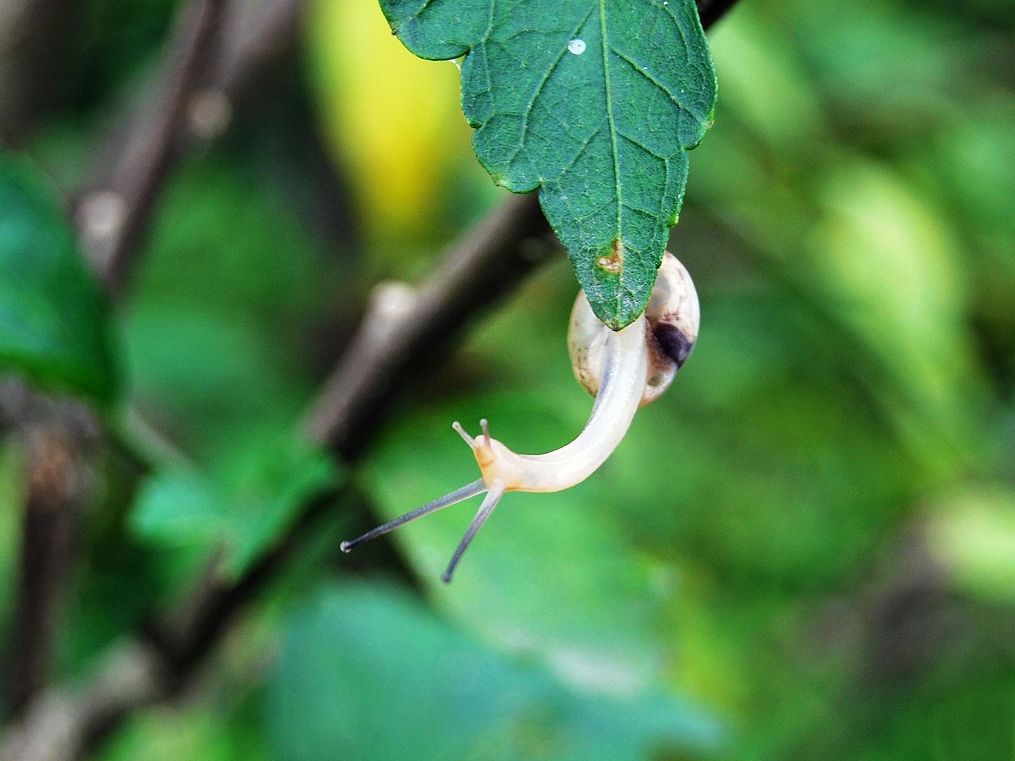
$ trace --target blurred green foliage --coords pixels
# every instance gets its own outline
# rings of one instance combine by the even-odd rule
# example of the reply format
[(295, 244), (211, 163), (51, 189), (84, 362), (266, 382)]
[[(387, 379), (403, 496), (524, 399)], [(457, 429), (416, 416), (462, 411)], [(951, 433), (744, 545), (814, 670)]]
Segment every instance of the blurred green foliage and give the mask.
[(43, 384), (82, 394), (107, 404), (114, 396), (119, 387), (105, 303), (96, 280), (83, 262), (56, 194), (39, 180), (33, 167), (22, 161), (0, 155), (0, 365), (25, 373)]
[(301, 507), (326, 490), (336, 488), (339, 480), (334, 463), (323, 453), (287, 435), (276, 441), (246, 441), (242, 450), (230, 459), (221, 473), (202, 474), (189, 467), (167, 468), (150, 476), (142, 486), (131, 516), (133, 531), (151, 541), (197, 546), (207, 557), (219, 553), (218, 572), (227, 580), (237, 580), (288, 529)]
[[(716, 729), (686, 706), (664, 695), (634, 698), (608, 697), (593, 691), (569, 691), (533, 663), (516, 663), (462, 635), (399, 591), (376, 585), (322, 591), (311, 599), (308, 609), (295, 614), (268, 690), (268, 731), (275, 757), (325, 761), (334, 757), (336, 748), (348, 759), (446, 758), (451, 759), (639, 759), (656, 750), (691, 750), (714, 744)], [(333, 646), (336, 636), (345, 646)]]
[[(685, 758), (996, 761), (1015, 757), (1015, 213), (1014, 11), (1007, 0), (955, 3), (875, 0), (846, 8), (826, 0), (744, 0), (710, 36), (721, 85), (715, 129), (695, 153), (684, 212), (670, 244), (696, 277), (704, 313), (700, 344), (667, 397), (640, 413), (627, 440), (599, 473), (576, 489), (556, 495), (507, 495), (448, 587), (437, 578), (472, 513), (455, 507), (392, 535), (421, 588), (418, 600), (389, 578), (352, 580), (332, 523), (284, 582), (272, 587), (187, 699), (137, 715), (99, 754), (108, 759), (505, 758)], [(238, 117), (233, 135), (181, 167), (164, 199), (130, 298), (117, 316), (132, 404), (185, 451), (194, 465), (164, 464), (135, 496), (129, 467), (107, 455), (105, 500), (88, 515), (83, 562), (63, 625), (61, 674), (85, 674), (107, 646), (156, 604), (178, 600), (219, 540), (233, 542), (226, 570), (238, 571), (274, 542), (298, 499), (346, 478), (383, 520), (476, 478), (471, 455), (447, 426), (489, 416), (495, 434), (520, 451), (546, 451), (578, 432), (592, 403), (571, 377), (564, 332), (576, 284), (563, 256), (535, 276), (505, 308), (483, 320), (437, 378), (416, 384), (364, 461), (341, 475), (292, 437), (300, 416), (374, 281), (419, 276), (446, 240), (500, 198), (469, 154), (454, 68), (417, 61), (388, 36), (373, 4), (316, 0), (292, 76), (304, 75), (305, 87), (263, 119)], [(79, 54), (92, 93), (54, 118), (28, 151), (49, 174), (67, 183), (92, 147), (91, 112), (137, 92), (168, 23), (169, 2), (132, 4), (135, 48), (119, 49), (126, 28), (95, 21)], [(315, 187), (276, 146), (297, 124), (286, 108), (312, 113), (357, 221), (358, 235), (335, 239), (305, 206)], [(0, 601), (14, 584), (21, 458), (10, 446), (0, 456)], [(349, 521), (355, 499), (336, 502), (336, 522)], [(86, 2), (95, 20), (120, 2)]]

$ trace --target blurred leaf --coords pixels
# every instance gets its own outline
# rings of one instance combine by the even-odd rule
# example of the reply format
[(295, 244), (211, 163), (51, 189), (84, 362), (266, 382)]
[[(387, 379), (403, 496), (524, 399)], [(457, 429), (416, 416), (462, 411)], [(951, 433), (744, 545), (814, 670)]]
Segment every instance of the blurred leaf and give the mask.
[(339, 475), (330, 456), (299, 439), (287, 438), (249, 443), (223, 469), (208, 475), (183, 468), (152, 475), (142, 487), (132, 518), (134, 530), (143, 537), (168, 544), (202, 546), (223, 551), (220, 568), (227, 577), (237, 578), (278, 539), (307, 500), (338, 483)]
[(998, 488), (993, 490), (984, 489), (955, 495), (938, 503), (931, 514), (928, 541), (932, 552), (949, 569), (955, 582), (963, 589), (987, 600), (1015, 603), (1015, 492)]
[(930, 466), (951, 470), (971, 441), (967, 423), (974, 398), (972, 363), (963, 317), (968, 299), (962, 267), (949, 234), (932, 203), (907, 189), (897, 177), (866, 162), (841, 162), (819, 190), (827, 212), (826, 223), (815, 231), (806, 256), (797, 265), (827, 309), (853, 333), (878, 364), (878, 393), (900, 395), (901, 399), (884, 404), (887, 411), (894, 416), (901, 435)]
[(0, 154), (0, 365), (20, 371), (42, 384), (78, 392), (108, 403), (114, 397), (118, 385), (109, 335), (108, 314), (98, 285), (84, 263), (58, 198), (26, 162)]
[(222, 733), (222, 728), (214, 715), (209, 712), (192, 711), (182, 716), (161, 710), (152, 715), (130, 722), (101, 756), (106, 761), (126, 761), (140, 757), (153, 761), (172, 761), (183, 758), (205, 761), (227, 761), (235, 757), (234, 750)]
[(633, 761), (665, 749), (683, 758), (698, 757), (718, 742), (717, 726), (696, 710), (670, 696), (652, 693), (616, 699), (567, 689), (538, 667), (510, 659), (477, 643), (430, 614), (395, 589), (378, 586), (358, 586), (326, 591), (293, 618), (266, 700), (268, 731), (275, 757), (284, 761), (447, 759), (590, 761), (594, 759)]
[(210, 701), (203, 694), (203, 701), (186, 701), (181, 705), (157, 708), (128, 718), (123, 729), (115, 734), (94, 757), (103, 761), (132, 761), (141, 757), (147, 761), (178, 761), (183, 758), (192, 761), (270, 761), (260, 733), (260, 727), (237, 710), (235, 694), (224, 700)]
[(165, 542), (211, 544), (230, 528), (227, 504), (229, 500), (218, 494), (209, 482), (197, 471), (183, 468), (154, 474), (147, 479), (141, 490), (132, 518), (133, 528), (140, 536)]
[(965, 253), (966, 262), (974, 276), (976, 298), (973, 304), (986, 343), (1000, 345), (994, 352), (1010, 357), (1009, 364), (1015, 364), (1015, 310), (1011, 310), (1011, 295), (1015, 290), (1015, 259), (1012, 242), (1015, 238), (1015, 221), (1008, 189), (1015, 187), (1015, 161), (998, 160), (1015, 144), (1015, 100), (1008, 96), (990, 92), (979, 107), (966, 110), (930, 143), (919, 147), (927, 153), (923, 158), (939, 175), (940, 193), (954, 205), (951, 218), (971, 245)]
[[(849, 9), (848, 24), (842, 9), (820, 3), (797, 2), (780, 8), (783, 24), (793, 24), (800, 57), (807, 57), (807, 67), (823, 100), (841, 103), (836, 122), (854, 131), (870, 123), (870, 138), (881, 141), (897, 133), (918, 132), (949, 113), (968, 89), (977, 87), (977, 75), (971, 59), (975, 53), (975, 35), (956, 33), (954, 14), (928, 13), (924, 5), (881, 0), (872, 0)], [(775, 29), (785, 27), (775, 21)]]
[[(799, 48), (785, 44), (784, 26), (773, 28), (771, 22), (772, 8), (744, 2), (736, 8), (736, 22), (718, 24), (710, 36), (710, 45), (717, 67), (723, 76), (722, 97), (719, 106), (722, 119), (735, 118), (750, 126), (771, 150), (778, 150), (782, 161), (794, 163), (803, 157), (799, 154), (815, 142), (826, 139), (826, 126), (819, 99), (815, 98), (799, 59)], [(725, 158), (735, 160), (743, 167), (745, 160), (757, 160), (764, 156), (741, 156), (735, 151)], [(714, 155), (720, 151), (709, 139), (703, 151)], [(705, 183), (722, 179), (709, 172), (710, 177), (701, 179)], [(727, 187), (724, 195), (730, 195)]]
[(333, 260), (338, 257), (308, 229), (306, 217), (284, 188), (276, 187), (272, 176), (264, 177), (254, 168), (243, 165), (227, 154), (212, 153), (181, 166), (166, 191), (150, 245), (139, 272), (137, 300), (147, 306), (157, 303), (161, 305), (199, 307), (214, 316), (239, 313), (260, 330), (276, 329), (265, 338), (283, 338), (290, 323), (302, 328), (321, 307), (329, 305), (343, 284)]
[(180, 303), (174, 308), (166, 304), (142, 305), (132, 310), (125, 329), (128, 355), (137, 380), (136, 394), (141, 403), (159, 411), (152, 415), (175, 440), (191, 444), (189, 449), (202, 453), (233, 449), (237, 440), (288, 426), (299, 407), (298, 386), (292, 377), (293, 367), (283, 367), (274, 347), (261, 340), (262, 336), (240, 313), (222, 314)]
[(444, 60), (462, 57), (462, 104), (468, 122), (476, 128), (473, 144), (478, 158), (497, 183), (517, 193), (539, 189), (543, 211), (571, 257), (577, 276), (597, 316), (616, 330), (633, 321), (645, 308), (667, 240), (669, 227), (676, 223), (687, 179), (688, 151), (697, 145), (711, 125), (716, 95), (715, 72), (693, 0), (633, 1), (588, 6), (569, 2), (546, 2), (523, 13), (496, 13), (486, 4), (467, 0), (433, 5), (412, 0), (380, 0), (383, 10), (403, 44), (422, 58)]
[(331, 455), (299, 438), (285, 439), (246, 449), (230, 462), (230, 469), (223, 474), (223, 484), (232, 496), (235, 539), (224, 563), (224, 570), (229, 575), (238, 576), (266, 549), (274, 543), (309, 499), (339, 484), (340, 474)]
[(20, 478), (23, 467), (16, 449), (0, 436), (0, 506), (4, 506), (0, 511), (0, 621), (6, 621), (15, 598), (13, 589), (17, 573), (18, 562), (20, 553), (21, 525), (21, 515), (19, 510), (6, 507), (21, 504), (23, 487)]
[(1002, 761), (1015, 757), (1013, 722), (1015, 711), (1015, 681), (1012, 677), (1014, 664), (1010, 661), (986, 668), (981, 664), (969, 663), (938, 678), (932, 689), (922, 684), (898, 701), (883, 705), (878, 731), (867, 736), (857, 733), (852, 739), (859, 746), (848, 756), (859, 761), (916, 761), (961, 759), (965, 761)]
[[(970, 233), (994, 237), (1000, 249), (1003, 244), (1009, 244), (1015, 231), (1015, 217), (1005, 191), (1015, 184), (1015, 161), (998, 160), (1015, 141), (1015, 103), (1010, 96), (991, 94), (974, 110), (967, 111), (948, 125), (927, 148), (931, 154), (929, 158), (943, 175), (944, 192), (955, 198), (961, 213), (955, 221), (970, 227)], [(1008, 245), (1005, 250), (1008, 266), (1015, 266), (1015, 260)]]

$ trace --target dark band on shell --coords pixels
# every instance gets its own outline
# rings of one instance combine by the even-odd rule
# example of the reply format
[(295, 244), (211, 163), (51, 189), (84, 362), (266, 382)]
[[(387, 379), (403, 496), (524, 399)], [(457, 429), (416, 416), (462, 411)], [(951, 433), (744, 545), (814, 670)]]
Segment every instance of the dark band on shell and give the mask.
[(679, 369), (688, 359), (694, 347), (694, 341), (687, 337), (681, 329), (669, 323), (658, 323), (652, 329), (653, 335), (661, 350)]

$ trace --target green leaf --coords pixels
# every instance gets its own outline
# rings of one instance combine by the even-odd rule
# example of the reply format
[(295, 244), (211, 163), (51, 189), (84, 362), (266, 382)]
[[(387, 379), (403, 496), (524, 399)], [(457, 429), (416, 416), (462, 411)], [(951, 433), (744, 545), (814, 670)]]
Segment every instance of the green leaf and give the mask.
[(650, 751), (670, 751), (682, 758), (696, 758), (716, 744), (718, 734), (715, 722), (685, 702), (660, 691), (617, 697), (570, 689), (533, 664), (515, 660), (477, 642), (431, 614), (394, 587), (359, 585), (325, 590), (294, 616), (267, 693), (267, 728), (272, 757), (284, 761), (447, 759), (590, 761), (594, 759), (637, 761), (650, 757)]
[(163, 543), (223, 550), (220, 572), (231, 578), (238, 577), (279, 538), (307, 500), (338, 483), (339, 475), (333, 462), (327, 454), (298, 439), (284, 438), (247, 444), (245, 450), (230, 457), (226, 469), (208, 474), (185, 468), (161, 472), (149, 478), (142, 488), (132, 518), (133, 529), (140, 535)]
[(99, 286), (82, 260), (58, 198), (25, 162), (0, 154), (0, 367), (18, 370), (41, 384), (77, 392), (109, 403), (114, 397), (118, 386), (108, 327), (108, 314)]
[(461, 65), (463, 109), (475, 131), (474, 146), (478, 158), (497, 183), (517, 193), (541, 188), (540, 199), (546, 217), (569, 253), (574, 269), (598, 317), (615, 330), (633, 321), (645, 308), (668, 237), (668, 228), (677, 222), (688, 171), (687, 151), (698, 144), (711, 124), (717, 85), (707, 44), (693, 0), (528, 0), (499, 6), (492, 0), (380, 0), (394, 33), (418, 56), (430, 59), (465, 57)]
[(196, 470), (180, 468), (158, 473), (150, 477), (142, 487), (138, 503), (132, 516), (133, 528), (139, 535), (162, 541), (186, 544), (209, 544), (223, 535), (230, 527), (226, 505), (229, 500), (216, 492), (213, 486)]

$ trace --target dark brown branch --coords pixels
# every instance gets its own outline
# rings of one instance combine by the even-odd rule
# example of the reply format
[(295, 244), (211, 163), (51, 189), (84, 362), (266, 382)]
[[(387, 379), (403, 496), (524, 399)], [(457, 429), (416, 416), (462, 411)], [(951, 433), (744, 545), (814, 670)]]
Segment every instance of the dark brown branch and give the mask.
[(267, 3), (233, 3), (228, 6), (222, 24), (222, 41), (211, 67), (206, 90), (222, 93), (230, 103), (242, 99), (257, 88), (265, 71), (271, 69), (295, 47), (298, 41), (305, 0), (273, 0)]
[(82, 405), (30, 393), (19, 383), (9, 382), (0, 387), (0, 403), (6, 423), (25, 443), (27, 452), (26, 485), (13, 628), (3, 647), (7, 712), (16, 716), (48, 681), (51, 671), (53, 646), (66, 586), (76, 564), (77, 547), (76, 530), (92, 489), (93, 477), (91, 458), (98, 432), (93, 417)]
[(505, 298), (543, 258), (538, 246), (523, 247), (526, 242), (550, 236), (550, 231), (533, 194), (507, 198), (505, 203), (453, 248), (438, 269), (418, 291), (382, 289), (375, 296), (374, 305), (338, 367), (327, 380), (305, 425), (311, 438), (327, 445), (346, 460), (355, 457), (376, 427), (393, 396), (405, 389), (404, 377), (418, 377), (437, 364), (448, 347), (453, 346), (467, 320)]
[[(533, 195), (512, 198), (452, 248), (438, 271), (411, 298), (411, 313), (404, 310), (406, 292), (384, 293), (336, 370), (331, 374), (305, 423), (308, 434), (346, 458), (354, 458), (364, 450), (397, 396), (418, 381), (425, 367), (432, 367), (477, 313), (508, 296), (541, 259), (548, 228)], [(207, 657), (237, 614), (271, 581), (302, 542), (303, 535), (328, 506), (328, 499), (318, 499), (305, 507), (295, 527), (235, 584), (211, 575), (195, 592), (186, 608), (157, 617), (161, 624), (115, 651), (111, 663), (132, 662), (132, 673), (148, 675), (148, 689), (94, 691), (93, 686), (115, 682), (118, 671), (112, 665), (99, 670), (82, 694), (56, 693), (49, 701), (57, 707), (46, 711), (46, 702), (35, 705), (27, 721), (10, 732), (0, 750), (3, 761), (25, 758), (23, 749), (46, 747), (41, 728), (59, 724), (66, 742), (38, 758), (54, 761), (70, 761), (97, 742), (124, 717), (151, 702), (171, 696), (190, 679), (199, 664)], [(722, 12), (717, 10), (705, 26), (715, 21)]]
[(186, 127), (189, 111), (213, 52), (213, 45), (217, 37), (225, 0), (195, 0), (184, 8), (152, 102), (146, 103), (136, 118), (105, 183), (101, 184), (84, 197), (78, 213), (88, 256), (110, 293), (119, 295), (151, 221), (160, 191), (175, 161), (181, 137)]
[(59, 68), (64, 62), (52, 51), (63, 49), (75, 24), (75, 18), (80, 11), (80, 4), (73, 0), (5, 0), (0, 18), (0, 143), (16, 147), (29, 134), (39, 118), (54, 102), (60, 81)]
[(33, 429), (29, 434), (29, 455), (28, 492), (23, 519), (19, 574), (20, 582), (16, 604), (13, 630), (9, 639), (11, 672), (8, 676), (8, 711), (18, 714), (49, 680), (55, 636), (70, 570), (76, 566), (75, 530), (87, 495), (90, 470), (82, 446), (85, 438), (59, 420)]

